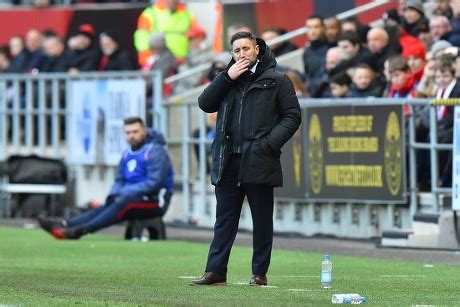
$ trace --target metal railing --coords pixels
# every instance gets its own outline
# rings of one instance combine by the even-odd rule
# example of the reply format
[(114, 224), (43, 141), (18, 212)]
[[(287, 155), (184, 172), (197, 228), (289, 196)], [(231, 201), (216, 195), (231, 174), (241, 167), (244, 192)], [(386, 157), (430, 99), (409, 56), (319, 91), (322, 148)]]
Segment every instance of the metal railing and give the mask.
[[(152, 107), (152, 114), (154, 126), (166, 135), (168, 145), (171, 150), (177, 175), (176, 179), (182, 186), (184, 212), (190, 215), (200, 215), (203, 209), (199, 206), (208, 202), (210, 184), (206, 169), (207, 148), (211, 143), (206, 137), (206, 114), (200, 111), (196, 101), (181, 101), (181, 103), (169, 103), (162, 100), (161, 93), (162, 84), (160, 75), (156, 73), (148, 74), (137, 72), (120, 72), (116, 73), (91, 73), (72, 76), (65, 74), (15, 75), (4, 75), (0, 77), (0, 160), (4, 160), (10, 155), (19, 153), (26, 154), (39, 154), (46, 157), (65, 157), (66, 152), (73, 150), (67, 142), (70, 137), (63, 132), (61, 124), (65, 124), (69, 117), (72, 104), (72, 96), (69, 90), (71, 80), (124, 79), (148, 79), (151, 84), (154, 95)], [(415, 136), (415, 122), (412, 116), (407, 117), (408, 125), (408, 179), (409, 209), (411, 217), (419, 208), (417, 178), (417, 151), (422, 150), (428, 151), (431, 158), (431, 191), (434, 195), (451, 194), (451, 188), (439, 186), (438, 154), (442, 150), (452, 150), (452, 144), (440, 144), (437, 139), (437, 122), (433, 99), (395, 100), (384, 98), (370, 98), (366, 99), (300, 99), (301, 106), (338, 104), (345, 105), (362, 105), (406, 103), (412, 106), (430, 105), (429, 116), (430, 122), (429, 143), (417, 142)], [(438, 202), (438, 197), (434, 197), (430, 211), (438, 212), (442, 209)], [(292, 199), (288, 201), (297, 204), (309, 204), (307, 199)], [(394, 208), (388, 204), (387, 209), (388, 220), (390, 221)], [(199, 138), (192, 137), (193, 130), (199, 128)], [(198, 146), (198, 160), (194, 155), (192, 146)]]
[(30, 74), (10, 74), (0, 75), (0, 149), (0, 160), (4, 160), (7, 155), (25, 153), (32, 153), (54, 157), (64, 157), (66, 150), (65, 142), (68, 138), (66, 125), (72, 100), (70, 86), (71, 82), (75, 80), (96, 80), (111, 79), (115, 80), (142, 79), (148, 80), (153, 93), (151, 114), (154, 127), (165, 132), (165, 124), (161, 119), (166, 117), (161, 113), (162, 89), (161, 72), (157, 71), (149, 73), (144, 73), (136, 71), (126, 72), (86, 73), (81, 73), (77, 75), (71, 75), (66, 73)]

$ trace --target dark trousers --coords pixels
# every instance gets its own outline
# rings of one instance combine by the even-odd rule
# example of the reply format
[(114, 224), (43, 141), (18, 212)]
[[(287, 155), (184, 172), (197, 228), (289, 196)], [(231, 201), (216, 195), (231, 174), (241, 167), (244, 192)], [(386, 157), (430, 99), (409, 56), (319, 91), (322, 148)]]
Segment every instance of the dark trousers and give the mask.
[(113, 201), (113, 202), (94, 209), (89, 210), (77, 216), (72, 217), (66, 220), (69, 227), (80, 226), (84, 226), (87, 231), (91, 233), (112, 225), (126, 219), (142, 219), (162, 216), (164, 212), (159, 206), (157, 202), (147, 202), (139, 200), (140, 201), (132, 201), (128, 202), (118, 201)]
[(206, 272), (212, 272), (224, 276), (227, 274), (227, 266), (231, 249), (237, 233), (243, 201), (245, 196), (247, 196), (251, 212), (253, 223), (253, 244), (252, 273), (258, 275), (266, 275), (270, 262), (273, 238), (273, 210), (274, 206), (273, 197), (273, 187), (265, 185), (255, 184), (243, 184), (238, 187), (238, 172), (240, 164), (240, 155), (232, 155), (223, 173), (222, 179), (215, 189), (217, 202), (216, 215), (216, 222), (214, 228), (214, 237), (209, 250)]

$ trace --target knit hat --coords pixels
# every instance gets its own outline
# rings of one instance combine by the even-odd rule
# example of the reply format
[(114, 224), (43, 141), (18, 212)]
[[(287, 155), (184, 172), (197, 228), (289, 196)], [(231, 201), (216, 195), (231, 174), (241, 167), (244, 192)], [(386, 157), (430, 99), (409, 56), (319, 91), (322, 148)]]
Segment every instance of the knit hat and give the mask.
[(430, 50), (433, 55), (435, 55), (437, 52), (449, 47), (453, 46), (452, 45), (451, 43), (445, 40), (440, 40), (436, 42), (432, 45), (432, 46)]
[(196, 26), (194, 27), (192, 27), (187, 33), (188, 38), (197, 38), (201, 37), (202, 38), (206, 37), (206, 33), (204, 29), (200, 27)]
[(413, 44), (409, 45), (403, 49), (402, 54), (402, 56), (406, 58), (415, 57), (420, 59), (425, 60), (425, 46), (421, 43), (419, 44)]
[(90, 24), (83, 24), (78, 27), (78, 29), (77, 34), (81, 34), (85, 35), (91, 39), (95, 39), (94, 38), (96, 34), (96, 33), (93, 26)]
[(166, 44), (165, 38), (163, 33), (161, 32), (156, 32), (152, 34), (149, 40), (149, 43), (152, 48), (165, 48)]
[(425, 15), (424, 8), (424, 7), (421, 1), (419, 0), (410, 0), (406, 2), (405, 9), (409, 8), (413, 9), (417, 11), (422, 15)]

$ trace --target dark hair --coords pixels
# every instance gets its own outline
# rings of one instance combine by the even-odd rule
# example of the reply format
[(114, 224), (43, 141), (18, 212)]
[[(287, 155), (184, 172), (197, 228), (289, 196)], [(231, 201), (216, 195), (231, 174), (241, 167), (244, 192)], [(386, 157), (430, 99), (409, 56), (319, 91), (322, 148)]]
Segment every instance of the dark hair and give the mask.
[(368, 69), (375, 73), (375, 69), (370, 65), (366, 63), (365, 63), (361, 62), (363, 63), (359, 63), (353, 67), (356, 69), (360, 68), (364, 69)]
[(329, 83), (333, 83), (341, 85), (348, 85), (348, 87), (351, 83), (351, 79), (349, 75), (345, 72), (340, 72), (335, 74), (329, 79)]
[(352, 45), (356, 45), (361, 43), (358, 33), (353, 32), (349, 31), (346, 31), (342, 33), (339, 38), (338, 41), (349, 41)]
[(252, 40), (256, 45), (257, 43), (256, 38), (253, 34), (249, 32), (241, 31), (236, 33), (231, 37), (230, 44), (233, 44), (233, 42), (239, 39), (244, 39), (244, 38)]
[(0, 46), (0, 54), (2, 54), (7, 58), (10, 60), (11, 60), (11, 54), (8, 46), (4, 45)]
[(319, 19), (322, 25), (324, 25), (324, 20), (323, 16), (319, 15), (318, 15), (314, 14), (316, 15), (312, 15), (307, 18), (307, 20), (318, 19)]
[(132, 117), (128, 117), (124, 119), (124, 125), (131, 125), (137, 123), (141, 124), (141, 126), (145, 126), (143, 120), (139, 117), (134, 116)]
[(278, 34), (278, 35), (282, 35), (287, 33), (286, 29), (278, 27), (270, 27), (266, 28), (263, 32), (263, 33), (268, 32), (274, 32)]
[(406, 72), (410, 71), (410, 68), (409, 67), (406, 59), (400, 56), (396, 56), (389, 59), (389, 72), (392, 73), (396, 71), (402, 71)]
[(455, 69), (452, 63), (453, 62), (447, 61), (443, 61), (436, 67), (436, 71), (440, 71), (441, 73), (448, 72), (452, 75), (456, 76), (455, 75)]
[(354, 16), (352, 16), (347, 18), (343, 20), (342, 19), (342, 24), (345, 23), (353, 23), (356, 27), (356, 29), (359, 33), (359, 31), (362, 26), (362, 25), (358, 18)]

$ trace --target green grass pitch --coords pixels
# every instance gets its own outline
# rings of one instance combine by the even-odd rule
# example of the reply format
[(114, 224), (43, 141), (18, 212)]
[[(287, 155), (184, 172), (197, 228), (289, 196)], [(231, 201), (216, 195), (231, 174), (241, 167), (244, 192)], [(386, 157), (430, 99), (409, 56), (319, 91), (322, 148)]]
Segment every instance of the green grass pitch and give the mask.
[(194, 287), (186, 285), (191, 276), (200, 276), (203, 272), (209, 245), (177, 241), (156, 241), (145, 243), (125, 241), (119, 237), (102, 235), (91, 235), (76, 241), (57, 241), (41, 230), (0, 227), (0, 305), (42, 306), (91, 305), (125, 306), (130, 305), (159, 305), (210, 306), (231, 305), (248, 306), (329, 305), (332, 293), (359, 293), (368, 298), (366, 305), (408, 306), (413, 305), (460, 305), (460, 266), (438, 265), (428, 266), (424, 263), (395, 261), (331, 255), (333, 266), (333, 288), (325, 290), (320, 288), (319, 273), (322, 254), (274, 250), (269, 275), (269, 287), (251, 287), (247, 285), (250, 277), (251, 248), (234, 247), (230, 260), (227, 287)]

